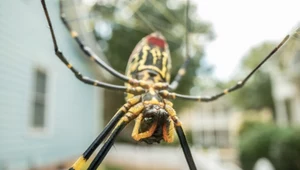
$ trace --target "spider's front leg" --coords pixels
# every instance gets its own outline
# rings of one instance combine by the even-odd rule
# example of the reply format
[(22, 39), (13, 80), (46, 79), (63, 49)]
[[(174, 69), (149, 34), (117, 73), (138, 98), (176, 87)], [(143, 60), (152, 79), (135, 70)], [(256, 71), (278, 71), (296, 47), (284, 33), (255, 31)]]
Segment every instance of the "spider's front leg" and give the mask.
[(119, 120), (117, 124), (112, 131), (108, 137), (106, 141), (88, 168), (88, 170), (93, 170), (97, 169), (99, 165), (100, 165), (110, 149), (114, 143), (115, 140), (117, 136), (123, 129), (127, 124), (133, 120), (141, 113), (144, 108), (144, 104), (141, 102), (138, 103), (130, 108), (126, 114)]
[[(72, 166), (69, 170), (81, 170), (84, 165), (85, 165), (87, 161), (100, 144), (102, 143), (107, 136), (111, 136), (112, 134), (109, 135), (110, 132), (121, 124), (117, 122), (120, 122), (124, 116), (128, 111), (132, 111), (131, 107), (132, 108), (136, 110), (137, 110), (136, 107), (140, 108), (140, 104), (139, 106), (135, 106), (141, 101), (141, 96), (135, 96), (127, 101), (117, 112), (115, 115), (109, 122), (98, 136), (88, 148), (77, 160)], [(120, 125), (120, 132), (122, 129), (122, 127)]]
[(166, 110), (169, 114), (171, 119), (173, 120), (175, 128), (177, 134), (182, 148), (187, 162), (190, 169), (191, 170), (197, 170), (194, 160), (192, 155), (186, 138), (183, 130), (182, 125), (179, 119), (176, 114), (176, 112), (170, 104), (166, 104), (165, 108)]

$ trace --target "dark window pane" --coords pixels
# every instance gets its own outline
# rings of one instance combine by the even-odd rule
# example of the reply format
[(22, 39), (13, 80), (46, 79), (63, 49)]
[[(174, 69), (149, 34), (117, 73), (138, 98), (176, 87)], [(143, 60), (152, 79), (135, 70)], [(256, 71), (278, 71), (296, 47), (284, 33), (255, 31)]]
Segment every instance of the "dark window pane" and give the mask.
[(36, 92), (43, 93), (45, 93), (46, 87), (46, 74), (40, 71), (37, 71), (36, 74)]
[(45, 125), (45, 109), (46, 103), (45, 105), (46, 93), (46, 78), (47, 78), (45, 73), (39, 70), (36, 70), (35, 75), (35, 86), (34, 91), (35, 89), (34, 96), (33, 107), (33, 112), (31, 120), (32, 124), (30, 125), (34, 128), (43, 128)]
[(44, 120), (45, 122), (44, 118), (45, 114), (44, 111), (45, 113), (45, 108), (44, 104), (43, 104), (36, 102), (35, 101), (35, 105), (33, 119), (33, 125), (34, 127), (38, 127), (40, 128), (44, 127)]

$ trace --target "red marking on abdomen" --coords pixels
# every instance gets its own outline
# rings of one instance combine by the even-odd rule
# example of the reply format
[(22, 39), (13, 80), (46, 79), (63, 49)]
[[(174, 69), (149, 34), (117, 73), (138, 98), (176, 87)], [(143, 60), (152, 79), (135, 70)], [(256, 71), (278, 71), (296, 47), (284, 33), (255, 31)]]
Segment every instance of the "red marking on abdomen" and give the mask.
[(162, 39), (155, 37), (149, 37), (148, 39), (148, 43), (153, 44), (151, 45), (156, 45), (162, 48), (164, 48), (166, 42)]

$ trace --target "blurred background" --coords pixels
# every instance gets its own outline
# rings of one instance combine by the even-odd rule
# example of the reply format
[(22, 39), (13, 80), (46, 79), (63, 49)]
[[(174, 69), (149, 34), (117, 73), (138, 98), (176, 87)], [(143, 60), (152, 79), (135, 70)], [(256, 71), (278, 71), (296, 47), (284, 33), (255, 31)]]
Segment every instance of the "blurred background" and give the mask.
[[(199, 103), (174, 99), (174, 107), (181, 120), (196, 163), (199, 170), (300, 170), (300, 30), (295, 29), (300, 26), (300, 18), (295, 14), (300, 3), (296, 0), (280, 1), (245, 1), (229, 0), (225, 2), (202, 0), (190, 0), (189, 19), (190, 24), (186, 25), (185, 13), (187, 0), (137, 0), (133, 1), (123, 0), (63, 0), (63, 10), (72, 28), (78, 32), (80, 39), (97, 53), (99, 57), (121, 73), (125, 72), (127, 61), (136, 44), (145, 36), (155, 31), (159, 31), (165, 36), (170, 48), (172, 59), (172, 79), (186, 57), (185, 50), (187, 46), (184, 36), (187, 29), (189, 39), (188, 48), (192, 61), (176, 92), (184, 94), (199, 95), (211, 95), (233, 85), (247, 75), (281, 40), (286, 34), (291, 33), (290, 39), (249, 81), (244, 88), (211, 103)], [(31, 0), (0, 1), (0, 162), (0, 170), (57, 170), (66, 169), (81, 155), (125, 101), (123, 93), (89, 86), (79, 82), (61, 61), (55, 56), (48, 26), (40, 2)], [(132, 123), (118, 136), (117, 141), (98, 170), (184, 170), (188, 167), (177, 138), (174, 143), (149, 145), (137, 142), (131, 139)], [(59, 16), (59, 0), (46, 0), (57, 38), (60, 50), (82, 74), (101, 81), (117, 84), (123, 83), (98, 66), (85, 56), (62, 23)]]

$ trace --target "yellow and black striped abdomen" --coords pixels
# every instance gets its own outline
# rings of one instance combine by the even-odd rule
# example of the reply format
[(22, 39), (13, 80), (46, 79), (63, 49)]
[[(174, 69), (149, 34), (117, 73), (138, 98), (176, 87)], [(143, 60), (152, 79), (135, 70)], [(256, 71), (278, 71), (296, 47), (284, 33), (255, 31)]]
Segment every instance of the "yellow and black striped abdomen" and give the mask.
[(167, 42), (166, 42), (164, 37), (158, 32), (155, 32), (143, 38), (137, 45), (133, 51), (129, 59), (126, 71), (126, 76), (140, 80), (156, 82), (170, 82), (170, 77), (171, 61), (170, 54)]

